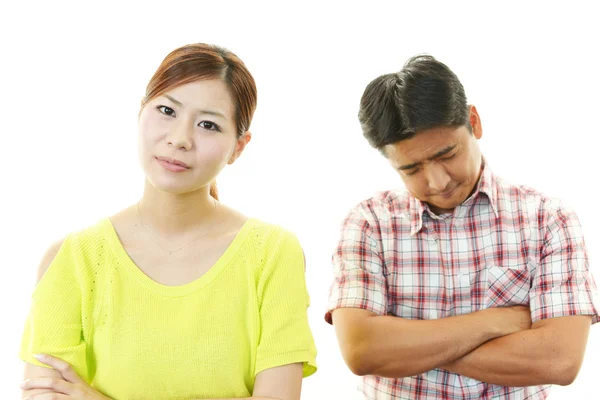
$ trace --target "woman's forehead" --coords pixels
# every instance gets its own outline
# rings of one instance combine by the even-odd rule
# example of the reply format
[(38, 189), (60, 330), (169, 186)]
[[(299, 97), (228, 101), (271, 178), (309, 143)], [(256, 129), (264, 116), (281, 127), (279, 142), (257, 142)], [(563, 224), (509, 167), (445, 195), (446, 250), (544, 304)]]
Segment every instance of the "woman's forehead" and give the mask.
[(164, 92), (160, 97), (168, 99), (180, 107), (193, 112), (200, 111), (211, 114), (221, 114), (222, 118), (232, 119), (234, 107), (233, 101), (226, 83), (219, 79), (211, 79), (209, 80), (200, 80), (180, 85)]

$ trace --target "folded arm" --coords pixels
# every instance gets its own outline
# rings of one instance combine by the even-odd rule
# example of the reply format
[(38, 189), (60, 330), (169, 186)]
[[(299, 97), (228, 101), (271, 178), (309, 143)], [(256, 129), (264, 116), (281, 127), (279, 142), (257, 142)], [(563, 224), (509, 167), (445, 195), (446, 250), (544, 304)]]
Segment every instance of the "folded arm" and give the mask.
[[(111, 400), (95, 389), (91, 388), (76, 375), (71, 366), (63, 361), (51, 357), (44, 360), (51, 368), (42, 367), (26, 363), (24, 389), (22, 393), (22, 398), (30, 399), (45, 398), (43, 394), (59, 393), (68, 398), (81, 398), (83, 393), (89, 399)], [(244, 398), (248, 400), (299, 400), (300, 396), (303, 373), (302, 363), (295, 363), (263, 370), (256, 376), (253, 396)], [(196, 399), (199, 400), (234, 400), (233, 398), (221, 399)]]
[[(572, 210), (560, 207), (548, 211), (539, 262), (531, 282), (530, 299), (532, 318), (535, 322), (532, 328), (485, 343), (469, 354), (442, 367), (448, 370), (486, 382), (506, 386), (525, 386), (545, 384), (567, 385), (573, 382), (581, 366), (592, 320), (598, 321), (598, 309), (594, 299), (595, 284), (589, 270), (587, 253), (579, 220)], [(569, 316), (555, 315), (556, 310), (566, 311)]]
[(582, 363), (590, 327), (591, 316), (569, 316), (538, 321), (529, 329), (489, 341), (463, 357), (442, 367), (453, 372), (463, 375), (488, 383), (506, 386), (514, 386), (518, 387), (547, 384), (569, 385), (574, 381), (578, 373)]
[(374, 375), (393, 378), (397, 378), (417, 375), (433, 369), (462, 357), (487, 341), (529, 327), (531, 322), (527, 308), (518, 306), (501, 309), (489, 309), (465, 315), (433, 320), (414, 320), (404, 319), (393, 316), (381, 316), (362, 309), (344, 308), (333, 311), (333, 321), (343, 356), (348, 366), (356, 375)]

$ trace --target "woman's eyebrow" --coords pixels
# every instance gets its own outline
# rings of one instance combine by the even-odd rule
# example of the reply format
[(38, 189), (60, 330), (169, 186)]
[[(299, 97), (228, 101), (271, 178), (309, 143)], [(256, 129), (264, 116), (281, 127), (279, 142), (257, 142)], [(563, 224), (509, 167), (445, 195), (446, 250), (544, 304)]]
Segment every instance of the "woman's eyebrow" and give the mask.
[[(226, 120), (225, 114), (219, 111), (198, 109), (197, 111), (200, 113), (205, 114), (213, 115), (221, 117)], [(169, 95), (164, 95), (164, 96), (178, 106), (183, 107), (184, 107), (183, 103), (182, 103), (171, 96)]]

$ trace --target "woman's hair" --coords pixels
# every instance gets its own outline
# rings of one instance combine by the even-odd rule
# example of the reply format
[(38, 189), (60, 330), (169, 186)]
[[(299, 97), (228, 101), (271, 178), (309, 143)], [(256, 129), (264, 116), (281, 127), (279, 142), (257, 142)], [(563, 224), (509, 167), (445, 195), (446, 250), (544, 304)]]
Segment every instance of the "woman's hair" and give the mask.
[[(227, 85), (234, 103), (235, 114), (234, 116), (238, 138), (248, 131), (257, 103), (257, 91), (254, 79), (242, 61), (235, 54), (224, 48), (218, 46), (200, 43), (183, 46), (174, 50), (166, 56), (149, 82), (141, 105), (142, 109), (149, 101), (178, 86), (199, 80), (220, 79)], [(210, 195), (218, 200), (217, 183), (213, 181), (210, 187)]]

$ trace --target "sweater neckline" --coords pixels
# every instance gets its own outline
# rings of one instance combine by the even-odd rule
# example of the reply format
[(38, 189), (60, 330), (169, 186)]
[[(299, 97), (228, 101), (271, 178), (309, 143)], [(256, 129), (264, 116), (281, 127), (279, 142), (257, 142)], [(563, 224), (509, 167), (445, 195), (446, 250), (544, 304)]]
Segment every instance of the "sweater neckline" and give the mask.
[(131, 258), (125, 249), (109, 217), (101, 221), (100, 225), (101, 234), (105, 239), (117, 262), (129, 275), (153, 293), (170, 297), (178, 297), (187, 295), (197, 291), (205, 287), (221, 274), (226, 268), (237, 254), (239, 249), (249, 236), (250, 231), (258, 224), (257, 220), (253, 218), (249, 218), (240, 229), (230, 244), (216, 262), (202, 275), (198, 278), (185, 284), (172, 286), (163, 284), (154, 280), (144, 273), (135, 263)]

